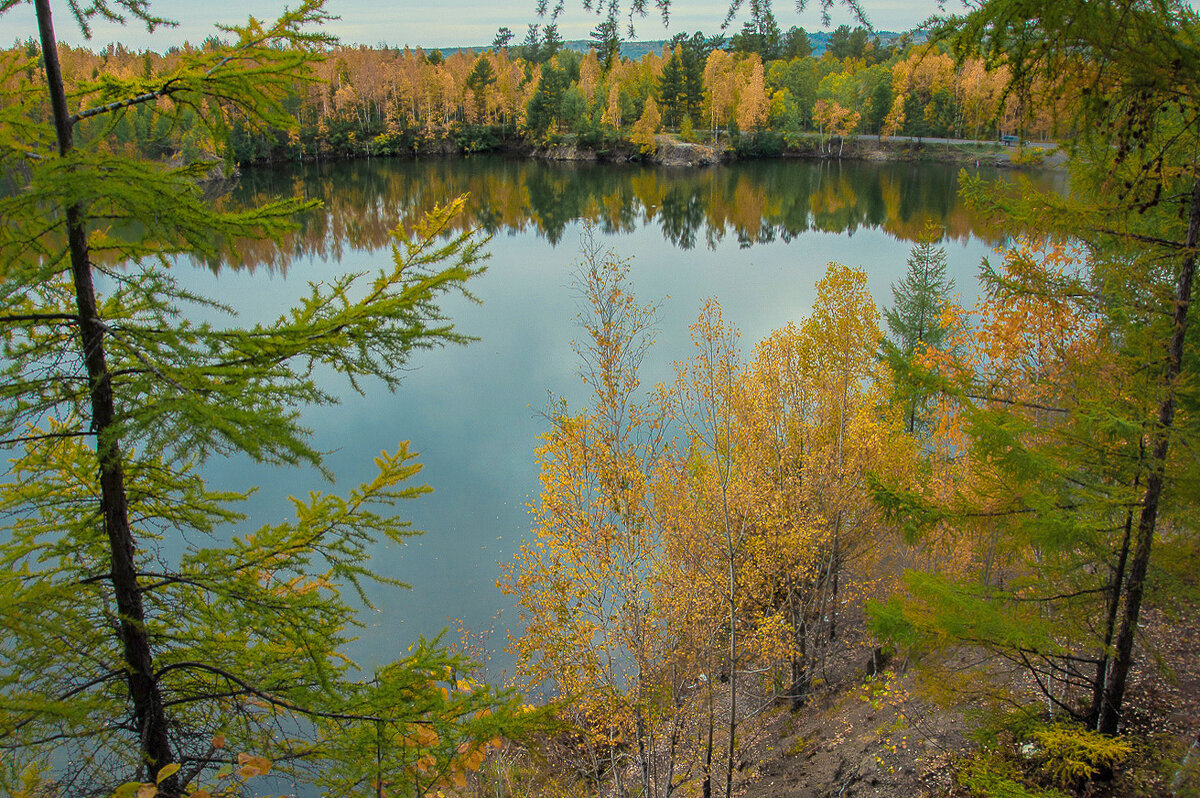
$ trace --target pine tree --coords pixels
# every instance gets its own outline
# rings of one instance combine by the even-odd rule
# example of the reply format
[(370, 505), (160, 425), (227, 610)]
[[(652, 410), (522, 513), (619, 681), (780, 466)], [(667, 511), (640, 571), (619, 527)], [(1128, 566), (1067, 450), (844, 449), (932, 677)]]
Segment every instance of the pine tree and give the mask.
[(781, 54), (783, 37), (772, 9), (771, 3), (766, 0), (750, 0), (751, 18), (744, 23), (742, 31), (731, 38), (729, 45), (732, 51), (750, 54), (757, 53), (764, 62), (779, 58)]
[(851, 38), (851, 30), (849, 26), (844, 24), (838, 26), (831, 34), (828, 42), (826, 52), (833, 57), (840, 60), (850, 56)]
[(699, 31), (682, 43), (682, 59), (683, 73), (682, 106), (681, 113), (695, 124), (702, 121), (704, 98), (704, 72), (706, 60), (711, 49), (710, 43)]
[(682, 114), (684, 83), (684, 74), (680, 48), (676, 48), (671, 56), (664, 65), (657, 91), (658, 101), (664, 124), (669, 127), (677, 124)]
[(566, 87), (566, 75), (552, 64), (546, 63), (541, 66), (540, 79), (534, 94), (528, 104), (526, 116), (526, 127), (536, 137), (545, 136), (557, 128), (561, 103)]
[(539, 58), (542, 63), (550, 61), (563, 48), (563, 41), (558, 32), (558, 28), (557, 24), (548, 24), (543, 31), (541, 45), (539, 53)]
[[(237, 326), (189, 321), (188, 310), (221, 308), (178, 287), (170, 258), (183, 252), (219, 263), (225, 242), (279, 237), (303, 203), (287, 200), (242, 212), (222, 212), (206, 202), (198, 182), (210, 165), (167, 166), (114, 152), (102, 134), (133, 109), (172, 126), (188, 112), (218, 141), (236, 117), (246, 124), (288, 126), (283, 104), (295, 85), (313, 81), (310, 65), (330, 39), (307, 28), (327, 18), (319, 0), (310, 0), (270, 25), (254, 21), (227, 31), (233, 42), (182, 53), (174, 68), (146, 79), (104, 75), (65, 90), (48, 0), (36, 0), (44, 85), (29, 82), (30, 57), (2, 65), (20, 89), (0, 109), (0, 170), (26, 178), (0, 200), (3, 384), (0, 390), (0, 442), (10, 455), (0, 494), (5, 533), (1, 546), (0, 741), (6, 751), (0, 789), (17, 791), (15, 780), (53, 764), (56, 795), (108, 794), (123, 782), (146, 783), (167, 797), (214, 786), (223, 789), (237, 764), (243, 776), (315, 768), (340, 795), (361, 792), (370, 781), (406, 790), (460, 773), (504, 722), (492, 690), (468, 684), (439, 689), (465, 662), (423, 642), (369, 683), (356, 682), (341, 649), (356, 613), (343, 593), (378, 579), (366, 563), (370, 542), (412, 534), (390, 505), (426, 489), (403, 484), (420, 470), (404, 443), (378, 457), (379, 476), (342, 497), (318, 494), (293, 501), (297, 520), (236, 534), (237, 501), (249, 494), (208, 489), (200, 470), (211, 454), (239, 453), (272, 464), (322, 463), (296, 413), (300, 406), (335, 401), (314, 375), (321, 369), (358, 385), (372, 379), (394, 387), (411, 350), (465, 341), (437, 309), (440, 296), (461, 290), (478, 268), (481, 242), (469, 233), (440, 239), (462, 203), (453, 203), (397, 237), (393, 266), (373, 276), (351, 274), (312, 287), (308, 295), (277, 320)], [(152, 28), (161, 23), (142, 2), (100, 2), (73, 11), (86, 34), (91, 17), (127, 13)], [(380, 728), (429, 731), (400, 756), (374, 739)]]
[(893, 305), (883, 312), (891, 336), (882, 340), (883, 354), (897, 376), (896, 386), (901, 401), (908, 407), (905, 414), (907, 431), (913, 433), (927, 428), (928, 422), (926, 406), (929, 394), (913, 383), (907, 365), (915, 353), (925, 349), (939, 349), (945, 340), (950, 329), (943, 319), (953, 287), (953, 281), (946, 277), (947, 262), (945, 249), (937, 244), (938, 232), (930, 228), (912, 250), (907, 261), (908, 268), (905, 277), (892, 285)]
[(512, 41), (515, 36), (514, 32), (508, 26), (501, 26), (498, 30), (496, 35), (493, 40), (491, 45), (494, 50), (506, 49)]
[(591, 45), (598, 53), (605, 73), (610, 71), (615, 61), (619, 58), (620, 42), (620, 27), (615, 15), (615, 8), (612, 12), (589, 33)]
[(542, 57), (541, 34), (541, 29), (539, 24), (530, 23), (527, 27), (527, 32), (525, 37), (518, 49), (520, 58), (532, 64), (540, 64), (547, 59)]
[(486, 55), (480, 55), (465, 82), (466, 88), (474, 94), (476, 108), (481, 121), (485, 115), (487, 89), (496, 82), (495, 71), (490, 61)]

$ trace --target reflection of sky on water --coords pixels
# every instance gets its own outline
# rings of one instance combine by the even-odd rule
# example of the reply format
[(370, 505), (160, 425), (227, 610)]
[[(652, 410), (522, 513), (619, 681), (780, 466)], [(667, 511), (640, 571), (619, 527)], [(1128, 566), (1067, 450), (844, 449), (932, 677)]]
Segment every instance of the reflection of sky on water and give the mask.
[[(247, 506), (247, 528), (281, 520), (291, 510), (285, 497), (315, 490), (348, 490), (373, 475), (372, 456), (408, 438), (424, 466), (421, 478), (436, 490), (398, 509), (426, 534), (401, 547), (380, 545), (375, 552), (375, 569), (412, 585), (412, 590), (370, 589), (378, 613), (367, 613), (352, 655), (368, 669), (400, 654), (418, 634), (433, 635), (457, 618), (476, 630), (490, 627), (497, 612), (504, 611), (490, 645), (502, 648), (505, 630), (517, 623), (516, 612), (495, 587), (499, 561), (507, 561), (530, 530), (526, 505), (538, 488), (533, 452), (546, 425), (538, 413), (547, 406), (548, 392), (565, 397), (576, 409), (587, 399), (569, 342), (581, 335), (576, 320), (577, 302), (570, 286), (582, 226), (570, 223), (555, 246), (531, 229), (493, 237), (488, 271), (472, 285), (480, 305), (456, 298), (445, 307), (461, 331), (481, 339), (471, 345), (416, 353), (407, 379), (395, 395), (370, 385), (364, 397), (345, 392), (342, 406), (306, 410), (304, 416), (338, 481), (332, 488), (310, 469), (270, 469), (239, 461), (213, 463), (209, 469), (216, 487), (262, 486)], [(689, 327), (706, 297), (718, 297), (728, 320), (741, 330), (746, 351), (768, 332), (809, 313), (816, 283), (830, 260), (868, 269), (870, 289), (879, 303), (890, 302), (890, 284), (903, 274), (910, 245), (876, 229), (859, 229), (854, 235), (808, 232), (788, 243), (778, 240), (742, 248), (732, 236), (710, 248), (679, 249), (665, 239), (654, 221), (629, 233), (600, 236), (603, 244), (632, 259), (632, 285), (642, 302), (661, 301), (658, 342), (644, 366), (644, 386), (673, 377), (671, 362), (689, 355)], [(348, 252), (340, 263), (307, 258), (291, 263), (287, 275), (224, 271), (218, 279), (206, 270), (179, 270), (188, 288), (211, 291), (249, 316), (276, 316), (308, 283), (344, 270), (361, 270), (384, 265), (389, 252)], [(959, 288), (973, 295), (975, 268), (989, 248), (975, 240), (947, 244), (951, 271)], [(508, 665), (503, 654), (495, 660), (497, 672)]]

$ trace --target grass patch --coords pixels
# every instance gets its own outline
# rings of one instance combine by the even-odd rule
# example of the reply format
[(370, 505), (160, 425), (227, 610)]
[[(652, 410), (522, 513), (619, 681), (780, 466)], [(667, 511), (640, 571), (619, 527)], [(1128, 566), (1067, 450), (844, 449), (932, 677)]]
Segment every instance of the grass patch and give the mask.
[(805, 753), (812, 746), (812, 741), (806, 739), (802, 736), (798, 736), (788, 748), (785, 752), (785, 756), (792, 757), (797, 757)]

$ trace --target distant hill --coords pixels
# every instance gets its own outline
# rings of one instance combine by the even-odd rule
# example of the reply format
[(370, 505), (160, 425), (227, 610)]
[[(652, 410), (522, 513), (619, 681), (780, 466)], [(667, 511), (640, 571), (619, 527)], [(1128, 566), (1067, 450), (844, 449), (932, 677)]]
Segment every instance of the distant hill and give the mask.
[[(636, 60), (640, 59), (650, 52), (660, 53), (669, 42), (668, 39), (643, 41), (623, 41), (620, 46), (620, 54), (622, 58)], [(826, 31), (806, 32), (813, 49), (813, 55), (819, 57), (824, 54), (832, 34)], [(591, 41), (586, 39), (564, 40), (564, 49), (585, 54), (592, 46)], [(440, 48), (443, 55), (448, 56), (463, 50), (474, 53), (488, 49), (488, 45)], [(876, 34), (885, 45), (904, 34), (891, 31), (877, 31)], [(913, 38), (920, 40), (920, 35)], [(517, 47), (515, 42), (512, 47)]]

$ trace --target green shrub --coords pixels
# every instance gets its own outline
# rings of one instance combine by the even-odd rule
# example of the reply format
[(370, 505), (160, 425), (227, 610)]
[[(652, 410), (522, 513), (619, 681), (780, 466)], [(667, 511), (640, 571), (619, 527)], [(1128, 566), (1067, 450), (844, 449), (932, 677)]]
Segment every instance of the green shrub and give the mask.
[(1020, 781), (1021, 773), (1013, 763), (993, 755), (981, 754), (973, 759), (959, 775), (959, 783), (968, 790), (972, 798), (1068, 798), (1064, 794), (1056, 790), (1048, 790), (1028, 787)]
[[(974, 732), (983, 749), (963, 771), (959, 781), (977, 798), (1024, 798), (1028, 796), (1062, 796), (1062, 790), (1074, 791), (1132, 755), (1133, 747), (1128, 741), (1106, 736), (1074, 723), (1048, 723), (1040, 718), (1036, 706), (1016, 710), (991, 714)], [(1033, 785), (1052, 785), (1053, 789)]]
[(1042, 165), (1047, 154), (1045, 150), (1039, 147), (1025, 148), (1027, 147), (1019, 147), (1012, 153), (1011, 160), (1014, 165), (1023, 166), (1038, 166)]
[(1090, 780), (1105, 770), (1110, 770), (1130, 754), (1133, 747), (1127, 742), (1072, 724), (1060, 724), (1044, 727), (1033, 732), (1029, 739), (1040, 748), (1041, 770), (1060, 786), (1066, 787)]

